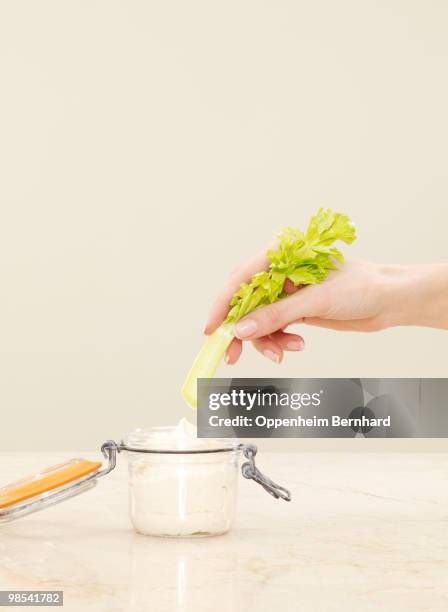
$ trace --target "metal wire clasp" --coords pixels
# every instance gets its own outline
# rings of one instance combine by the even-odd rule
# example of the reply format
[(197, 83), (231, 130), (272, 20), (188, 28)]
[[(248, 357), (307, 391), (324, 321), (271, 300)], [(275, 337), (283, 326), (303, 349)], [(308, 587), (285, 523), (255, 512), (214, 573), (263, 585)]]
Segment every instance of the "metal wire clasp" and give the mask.
[(244, 455), (249, 460), (243, 463), (241, 467), (242, 474), (244, 478), (253, 480), (259, 484), (270, 494), (277, 499), (281, 498), (286, 501), (291, 501), (291, 495), (290, 491), (274, 482), (262, 473), (255, 465), (255, 458), (258, 448), (252, 444), (242, 444), (240, 447)]
[[(244, 478), (253, 480), (259, 484), (270, 494), (277, 499), (282, 499), (286, 501), (291, 501), (291, 494), (289, 490), (275, 483), (261, 472), (255, 465), (255, 458), (258, 448), (252, 444), (240, 444), (237, 448), (243, 452), (243, 454), (248, 461), (243, 463), (241, 467), (241, 471)], [(108, 460), (108, 465), (96, 476), (102, 476), (108, 473), (115, 468), (116, 462), (116, 456), (120, 451), (125, 450), (136, 452), (188, 453), (213, 452), (218, 452), (214, 450), (206, 451), (186, 451), (182, 450), (170, 451), (159, 451), (155, 450), (149, 451), (145, 449), (135, 449), (128, 447), (122, 442), (119, 444), (112, 440), (108, 440), (102, 445), (101, 450), (104, 457)], [(232, 450), (230, 449), (219, 449), (222, 450)]]
[(101, 471), (101, 475), (106, 475), (116, 467), (116, 458), (117, 454), (121, 450), (119, 445), (113, 440), (107, 440), (101, 447), (101, 451), (104, 457), (108, 462), (107, 466)]

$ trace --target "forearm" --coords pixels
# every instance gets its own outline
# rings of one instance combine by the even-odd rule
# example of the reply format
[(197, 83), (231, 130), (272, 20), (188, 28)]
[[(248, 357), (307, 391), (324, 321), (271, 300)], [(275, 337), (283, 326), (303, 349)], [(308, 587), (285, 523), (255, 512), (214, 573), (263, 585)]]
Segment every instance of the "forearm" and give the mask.
[(409, 325), (448, 329), (448, 264), (425, 264), (427, 265), (384, 266), (385, 290), (389, 312), (385, 314), (386, 326)]

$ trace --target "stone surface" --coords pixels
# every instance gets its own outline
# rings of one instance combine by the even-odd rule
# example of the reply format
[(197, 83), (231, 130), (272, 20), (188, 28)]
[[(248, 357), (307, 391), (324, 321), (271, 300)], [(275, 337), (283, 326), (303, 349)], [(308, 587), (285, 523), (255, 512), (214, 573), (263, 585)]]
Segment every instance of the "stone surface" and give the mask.
[[(276, 481), (292, 489), (293, 502), (276, 501), (254, 483), (241, 479), (237, 518), (231, 533), (213, 538), (181, 540), (160, 539), (137, 535), (132, 529), (127, 514), (127, 478), (126, 459), (120, 455), (118, 468), (99, 482), (97, 488), (54, 507), (0, 527), (0, 589), (64, 589), (66, 611), (182, 612), (296, 610), (303, 612), (351, 610), (369, 611), (446, 611), (448, 607), (448, 456), (443, 454), (266, 454), (259, 457), (259, 467)], [(62, 453), (50, 456), (43, 453), (0, 453), (0, 472), (2, 484), (70, 456)]]

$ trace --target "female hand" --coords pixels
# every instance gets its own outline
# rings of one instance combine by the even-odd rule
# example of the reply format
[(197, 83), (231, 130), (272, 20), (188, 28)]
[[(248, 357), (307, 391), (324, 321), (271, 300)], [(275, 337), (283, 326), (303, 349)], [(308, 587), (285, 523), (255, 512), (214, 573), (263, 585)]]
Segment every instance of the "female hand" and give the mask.
[[(343, 331), (376, 331), (397, 325), (420, 325), (448, 329), (448, 264), (439, 264), (408, 266), (386, 265), (351, 259), (332, 272), (323, 283), (296, 288), (289, 284), (285, 287), (289, 296), (270, 305), (259, 308), (241, 319), (235, 326), (235, 338), (227, 350), (226, 362), (233, 365), (242, 353), (242, 340), (250, 340), (257, 350), (276, 363), (281, 363), (284, 351), (299, 351), (304, 349), (304, 339), (298, 334), (287, 333), (283, 330), (290, 324), (301, 323)], [(227, 316), (229, 300), (242, 282), (247, 282), (254, 273), (267, 268), (269, 263), (263, 254), (246, 263), (233, 274), (211, 310), (204, 332), (211, 334)]]

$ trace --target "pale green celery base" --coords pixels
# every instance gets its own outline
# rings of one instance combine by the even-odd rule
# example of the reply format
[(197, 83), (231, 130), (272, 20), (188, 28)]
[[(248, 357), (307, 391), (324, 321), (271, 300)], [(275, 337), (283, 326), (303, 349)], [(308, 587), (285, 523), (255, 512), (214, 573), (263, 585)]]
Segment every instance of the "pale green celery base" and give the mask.
[(188, 405), (192, 408), (197, 408), (197, 378), (212, 378), (228, 347), (234, 337), (233, 330), (233, 325), (226, 324), (222, 324), (214, 333), (209, 336), (202, 347), (193, 364), (182, 388), (181, 393)]

